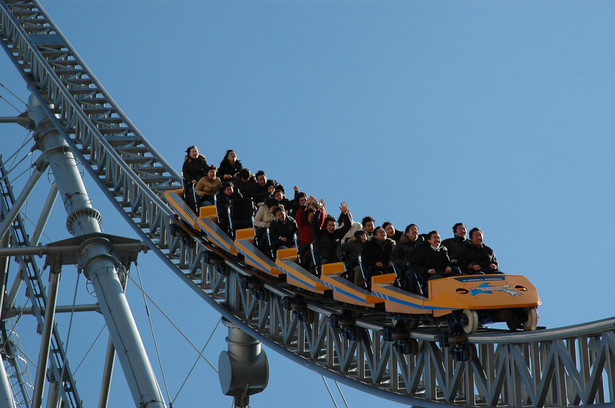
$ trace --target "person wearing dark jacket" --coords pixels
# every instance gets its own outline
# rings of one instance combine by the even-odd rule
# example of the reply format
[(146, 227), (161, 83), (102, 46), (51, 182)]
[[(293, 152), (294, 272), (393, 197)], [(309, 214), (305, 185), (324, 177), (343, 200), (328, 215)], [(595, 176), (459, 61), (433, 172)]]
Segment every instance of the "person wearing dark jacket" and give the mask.
[(222, 181), (232, 181), (235, 174), (241, 171), (243, 167), (241, 163), (237, 158), (237, 156), (234, 150), (227, 150), (225, 155), (220, 164), (218, 171), (218, 175)]
[(239, 192), (235, 191), (233, 183), (224, 183), (221, 188), (216, 195), (216, 208), (218, 216), (218, 220), (220, 228), (225, 231), (229, 230), (229, 222), (227, 214), (227, 211), (233, 200), (244, 198)]
[(434, 230), (427, 234), (427, 242), (416, 249), (410, 260), (410, 267), (419, 277), (424, 288), (424, 293), (426, 293), (426, 280), (441, 278), (460, 274), (459, 268), (451, 264), (446, 247), (440, 246), (441, 240), (439, 232)]
[(386, 231), (382, 227), (378, 227), (374, 231), (372, 238), (366, 243), (361, 255), (364, 269), (366, 276), (368, 288), (371, 286), (371, 276), (392, 272), (392, 268), (391, 255), (395, 246), (395, 241), (387, 237)]
[(188, 205), (194, 210), (195, 209), (197, 199), (196, 194), (195, 187), (199, 180), (206, 175), (208, 167), (209, 167), (207, 162), (205, 156), (201, 155), (197, 147), (193, 145), (186, 149), (186, 154), (182, 168), (182, 173), (184, 192), (184, 197)]
[(416, 288), (416, 280), (414, 276), (414, 272), (409, 269), (409, 262), (415, 250), (424, 243), (424, 238), (419, 235), (419, 227), (415, 224), (409, 224), (405, 229), (404, 234), (396, 245), (390, 258), (396, 267), (401, 287), (405, 290), (414, 291)]
[(404, 234), (400, 231), (395, 228), (393, 223), (389, 221), (388, 221), (384, 223), (383, 222), (382, 228), (386, 230), (385, 231), (387, 235), (387, 237), (398, 243), (401, 238)]
[(188, 184), (196, 184), (201, 178), (205, 176), (209, 166), (204, 155), (200, 154), (198, 148), (195, 146), (191, 146), (186, 149), (186, 154), (182, 168), (182, 175), (187, 185)]
[(304, 192), (299, 191), (299, 187), (294, 185), (294, 197), (291, 201), (291, 206), (288, 210), (289, 214), (296, 219), (298, 210), (302, 207), (305, 207), (307, 204), (308, 195)]
[(249, 198), (249, 191), (256, 182), (254, 176), (251, 171), (247, 168), (243, 168), (242, 170), (235, 174), (234, 180), (233, 182), (237, 191), (239, 191), (243, 197)]
[(294, 246), (294, 235), (298, 230), (296, 221), (291, 217), (287, 215), (284, 206), (278, 206), (272, 211), (276, 219), (269, 224), (269, 231), (272, 247), (274, 254), (278, 249), (287, 248)]
[(494, 251), (489, 247), (484, 244), (484, 238), (483, 233), (479, 228), (475, 227), (470, 232), (470, 243), (465, 246), (460, 258), (460, 265), (465, 273), (471, 274), (482, 273), (488, 274), (491, 273), (502, 273), (499, 269), (499, 265)]
[(405, 271), (408, 267), (411, 256), (414, 251), (424, 240), (419, 235), (419, 227), (415, 224), (409, 224), (406, 228), (404, 233), (394, 248), (391, 256), (391, 260), (400, 271)]
[(346, 202), (342, 202), (340, 206), (341, 213), (340, 218), (342, 222), (339, 227), (334, 217), (330, 215), (326, 215), (324, 204), (321, 199), (321, 205), (312, 220), (311, 227), (314, 238), (314, 245), (319, 264), (337, 262), (337, 256), (336, 251), (340, 241), (350, 228), (352, 223), (352, 218)]
[(367, 233), (363, 230), (359, 230), (354, 233), (354, 237), (339, 245), (336, 251), (339, 261), (342, 261), (346, 263), (346, 269), (348, 273), (348, 279), (358, 285), (361, 285), (363, 277), (360, 270), (358, 258), (362, 251), (367, 241)]
[(285, 210), (287, 215), (291, 215), (290, 213), (292, 206), (292, 201), (287, 198), (284, 193), (284, 190), (278, 187), (279, 188), (276, 188), (271, 196), (272, 197), (278, 200), (279, 204), (283, 206)]
[(249, 196), (254, 202), (256, 204), (263, 201), (273, 194), (276, 188), (280, 188), (283, 193), (284, 189), (277, 181), (269, 179), (268, 181), (266, 174), (263, 170), (259, 170), (255, 175), (256, 182), (250, 185), (246, 192), (247, 196)]
[(454, 265), (460, 266), (458, 261), (466, 245), (470, 243), (466, 236), (467, 231), (465, 225), (462, 223), (456, 223), (453, 227), (454, 236), (443, 241), (441, 245), (445, 246), (448, 251), (449, 257)]

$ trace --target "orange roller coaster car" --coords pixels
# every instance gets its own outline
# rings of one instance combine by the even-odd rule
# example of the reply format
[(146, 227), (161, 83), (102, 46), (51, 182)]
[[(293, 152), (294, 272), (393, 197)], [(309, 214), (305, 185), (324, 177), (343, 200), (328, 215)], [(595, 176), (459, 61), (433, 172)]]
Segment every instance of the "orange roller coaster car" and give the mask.
[(458, 327), (468, 334), (474, 333), (482, 323), (506, 322), (511, 329), (536, 330), (538, 318), (537, 308), (541, 303), (536, 289), (528, 279), (521, 275), (469, 275), (450, 277), (428, 281), (428, 297), (408, 292), (395, 285), (396, 274), (385, 274), (372, 277), (371, 291), (356, 285), (344, 277), (345, 271), (342, 263), (324, 264), (319, 277), (297, 264), (297, 251), (291, 248), (279, 251), (275, 262), (260, 251), (254, 244), (254, 232), (250, 229), (236, 230), (234, 240), (217, 225), (218, 216), (214, 206), (201, 207), (198, 216), (182, 200), (183, 189), (165, 191), (165, 197), (184, 225), (198, 233), (202, 233), (209, 242), (234, 256), (241, 254), (246, 264), (296, 288), (298, 296), (302, 290), (325, 296), (330, 296), (342, 306), (349, 305), (381, 310), (384, 304), (384, 312), (412, 322), (424, 322), (453, 317)]

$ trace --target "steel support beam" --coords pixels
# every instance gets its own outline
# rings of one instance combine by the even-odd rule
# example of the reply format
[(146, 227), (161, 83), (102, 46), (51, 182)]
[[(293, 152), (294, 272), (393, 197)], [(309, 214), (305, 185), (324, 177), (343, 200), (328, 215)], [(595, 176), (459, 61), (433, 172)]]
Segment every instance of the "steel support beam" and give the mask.
[[(0, 353), (0, 406), (10, 408), (14, 408), (14, 398), (7, 375), (2, 357), (2, 353)], [(0, 258), (0, 322), (5, 318), (4, 305), (4, 296), (8, 274), (8, 258)], [(0, 246), (4, 247), (8, 244), (9, 238), (7, 233), (0, 241)]]
[(101, 383), (98, 408), (107, 408), (112, 377), (116, 352), (111, 338), (109, 338), (108, 343), (105, 361)]
[(116, 264), (117, 259), (110, 250), (111, 243), (103, 236), (93, 236), (101, 233), (101, 216), (92, 206), (86, 190), (77, 168), (75, 159), (67, 144), (52, 124), (40, 103), (35, 97), (30, 96), (31, 115), (37, 125), (35, 136), (39, 148), (44, 151), (62, 196), (65, 209), (68, 215), (67, 222), (67, 230), (76, 237), (84, 237), (81, 248), (77, 254), (79, 266), (83, 269), (86, 276), (92, 283), (113, 342), (117, 346), (122, 345), (118, 354), (135, 406), (151, 408), (165, 406), (164, 400), (145, 350), (125, 295), (117, 275)]
[[(0, 353), (0, 406), (10, 408), (15, 408), (14, 399), (2, 357), (2, 353)], [(0, 322), (5, 318), (4, 303), (4, 296), (8, 274), (8, 258), (0, 258)], [(5, 234), (0, 241), (0, 246), (5, 247), (8, 243), (9, 239), (9, 235)]]
[(58, 189), (55, 183), (52, 183), (50, 190), (44, 205), (41, 211), (41, 214), (30, 239), (30, 244), (34, 246), (38, 245), (43, 232), (47, 223), (52, 210), (58, 195)]
[[(58, 189), (55, 183), (53, 183), (45, 203), (41, 211), (41, 214), (30, 239), (30, 244), (36, 246), (39, 242), (50, 215), (50, 214), (58, 195)], [(13, 279), (13, 282), (7, 296), (7, 307), (13, 306), (17, 295), (21, 287), (23, 281), (22, 276), (23, 272), (20, 265), (18, 272)]]
[(22, 192), (15, 202), (14, 204), (0, 226), (0, 237), (3, 237), (8, 231), (15, 218), (21, 209), (47, 167), (48, 163), (44, 159), (42, 155), (35, 164), (35, 170), (26, 184)]
[(54, 325), (55, 311), (60, 274), (60, 267), (52, 267), (49, 278), (50, 282), (48, 291), (47, 306), (45, 313), (44, 324), (42, 336), (34, 388), (33, 400), (33, 407), (41, 407), (49, 354), (51, 341), (51, 333)]
[(5, 368), (1, 352), (0, 354), (0, 406), (8, 408), (15, 408), (15, 402), (14, 398)]

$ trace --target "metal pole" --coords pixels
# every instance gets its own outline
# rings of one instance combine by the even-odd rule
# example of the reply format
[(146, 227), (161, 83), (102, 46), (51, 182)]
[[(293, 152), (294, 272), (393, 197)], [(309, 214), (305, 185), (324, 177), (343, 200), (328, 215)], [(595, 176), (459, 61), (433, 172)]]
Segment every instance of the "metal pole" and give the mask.
[[(0, 257), (23, 256), (28, 256), (59, 255), (73, 253), (82, 249), (82, 246), (68, 245), (59, 245), (53, 246), (48, 246), (13, 247), (4, 248), (0, 247)], [(113, 244), (113, 248), (117, 251), (140, 251), (148, 248), (147, 245), (139, 241), (132, 243), (123, 243)]]
[[(8, 278), (9, 261), (9, 257), (0, 257), (0, 321), (2, 321), (4, 317), (4, 295)], [(0, 240), (0, 247), (4, 248), (8, 246), (9, 240), (9, 234), (5, 234)]]
[[(127, 300), (117, 275), (115, 259), (109, 249), (109, 241), (103, 237), (86, 239), (78, 255), (79, 265), (92, 283), (104, 317), (114, 344), (118, 350), (118, 356), (136, 406), (149, 408), (165, 406), (164, 400), (146, 353)], [(67, 216), (67, 230), (75, 236), (100, 233), (101, 215), (92, 206), (86, 190), (77, 168), (75, 159), (68, 145), (59, 134), (42, 109), (40, 103), (35, 97), (31, 96), (29, 100), (31, 109), (31, 115), (37, 125), (35, 136), (39, 147), (46, 155), (62, 197)]]
[(18, 213), (20, 212), (22, 207), (47, 167), (48, 163), (40, 158), (36, 163), (35, 170), (25, 186), (22, 192), (13, 205), (0, 227), (0, 238), (6, 234)]
[(115, 348), (111, 339), (109, 337), (107, 350), (100, 391), (98, 408), (107, 408), (109, 396), (111, 382), (114, 366), (115, 354)]
[[(14, 398), (2, 358), (2, 353), (0, 353), (0, 406), (10, 408), (15, 408)], [(4, 319), (5, 314), (3, 305), (4, 299), (4, 295), (8, 273), (8, 257), (1, 258), (0, 267), (0, 322)], [(0, 246), (4, 247), (8, 245), (9, 237), (7, 233), (0, 241)], [(2, 339), (5, 341), (8, 339)]]
[(41, 407), (46, 373), (51, 339), (51, 335), (54, 323), (56, 302), (57, 298), (58, 287), (60, 276), (60, 268), (56, 266), (52, 266), (50, 272), (50, 282), (44, 320), (44, 325), (42, 335), (41, 344), (34, 387), (33, 402), (33, 407)]
[(36, 246), (39, 242), (48, 220), (56, 199), (58, 195), (58, 189), (55, 183), (52, 183), (51, 188), (45, 203), (41, 211), (41, 214), (30, 239), (30, 245)]
[[(48, 220), (58, 194), (58, 187), (53, 183), (45, 203), (41, 211), (41, 215), (30, 239), (30, 245), (38, 245), (43, 232)], [(8, 294), (6, 304), (11, 307), (13, 306), (22, 284), (22, 276), (21, 264), (18, 271), (18, 272), (13, 280), (10, 290)]]
[(47, 399), (47, 408), (58, 408), (59, 402), (59, 392), (60, 382), (53, 380), (55, 381), (51, 381), (49, 388), (49, 395)]
[(0, 353), (0, 406), (8, 408), (16, 408), (15, 403), (9, 380), (5, 370), (3, 359)]

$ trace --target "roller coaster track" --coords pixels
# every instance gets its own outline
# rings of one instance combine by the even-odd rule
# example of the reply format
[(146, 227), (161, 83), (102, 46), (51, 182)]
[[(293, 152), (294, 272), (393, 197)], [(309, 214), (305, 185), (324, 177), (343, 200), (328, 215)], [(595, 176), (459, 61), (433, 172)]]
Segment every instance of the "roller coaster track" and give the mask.
[[(364, 314), (349, 331), (331, 323), (343, 311), (335, 304), (304, 300), (307, 316), (285, 307), (295, 296), (292, 291), (268, 281), (258, 290), (248, 289), (245, 283), (250, 275), (245, 265), (219, 251), (204, 239), (175, 232), (172, 211), (161, 198), (164, 191), (180, 186), (180, 176), (139, 132), (115, 103), (36, 1), (0, 1), (0, 42), (35, 96), (46, 104), (47, 113), (88, 172), (126, 220), (180, 279), (219, 313), (262, 342), (292, 360), (341, 382), (384, 398), (418, 406), (464, 405), (473, 406), (560, 406), (615, 403), (615, 318), (571, 327), (526, 333), (491, 332), (474, 334), (466, 340), (477, 348), (469, 361), (456, 361), (449, 348), (438, 343), (435, 334), (421, 331), (412, 334), (419, 346), (415, 354), (403, 354), (384, 334), (392, 321), (381, 314)], [(225, 261), (207, 263), (216, 251)]]

